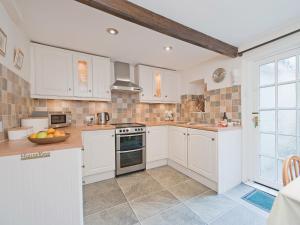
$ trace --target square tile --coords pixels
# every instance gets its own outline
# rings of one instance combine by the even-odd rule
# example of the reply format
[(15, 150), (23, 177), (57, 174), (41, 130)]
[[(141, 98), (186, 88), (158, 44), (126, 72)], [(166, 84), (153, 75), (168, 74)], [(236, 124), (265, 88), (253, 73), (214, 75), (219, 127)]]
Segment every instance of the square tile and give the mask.
[(173, 195), (179, 199), (179, 200), (184, 201), (199, 195), (205, 192), (210, 190), (209, 188), (196, 181), (192, 180), (188, 180), (175, 186), (173, 186), (168, 189)]
[(149, 218), (141, 222), (142, 225), (205, 225), (205, 224), (198, 216), (185, 206), (181, 204), (165, 211), (155, 216)]
[(176, 185), (185, 181), (189, 180), (190, 178), (183, 174), (168, 166), (162, 166), (164, 167), (160, 167), (148, 170), (148, 173), (156, 180), (162, 185), (165, 187), (170, 187)]
[(83, 186), (84, 211), (84, 214), (87, 215), (104, 210), (105, 209), (121, 204), (126, 202), (126, 199), (120, 188), (115, 180), (116, 179), (110, 179), (108, 180), (90, 184)]
[(128, 203), (118, 205), (112, 208), (105, 210), (101, 212), (95, 213), (85, 217), (84, 222), (85, 225), (134, 225), (139, 224), (139, 222), (131, 208)]
[(213, 225), (266, 225), (266, 218), (242, 206), (238, 206), (216, 220), (212, 223), (210, 224)]
[(238, 205), (237, 203), (223, 195), (217, 195), (213, 192), (207, 192), (203, 195), (201, 195), (190, 200), (185, 203), (187, 207), (188, 207), (200, 217), (204, 222), (208, 223), (227, 212)]
[(156, 192), (148, 195), (144, 197), (139, 198), (132, 201), (130, 203), (133, 209), (137, 216), (140, 220), (144, 220), (144, 219), (159, 213), (160, 212), (175, 205), (180, 203), (169, 191), (163, 190), (165, 191)]
[(155, 192), (163, 190), (163, 187), (146, 172), (138, 172), (140, 173), (135, 173), (119, 177), (117, 180), (118, 183), (126, 197), (129, 201), (149, 194)]

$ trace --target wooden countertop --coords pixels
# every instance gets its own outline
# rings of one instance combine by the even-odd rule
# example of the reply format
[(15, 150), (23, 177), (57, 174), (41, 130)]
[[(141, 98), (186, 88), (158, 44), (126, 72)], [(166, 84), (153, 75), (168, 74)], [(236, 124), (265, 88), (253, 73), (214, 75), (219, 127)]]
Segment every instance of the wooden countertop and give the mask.
[[(109, 130), (115, 129), (115, 126), (109, 124), (107, 125), (80, 126), (76, 127), (60, 128), (66, 132), (71, 133), (71, 136), (65, 141), (60, 143), (44, 145), (38, 145), (30, 142), (29, 140), (25, 139), (13, 141), (5, 141), (0, 143), (0, 157), (5, 156), (27, 154), (25, 153), (46, 152), (51, 151), (68, 149), (75, 148), (81, 149), (83, 147), (81, 133), (83, 131)], [(159, 126), (168, 125), (189, 128), (210, 131), (217, 132), (230, 130), (237, 129), (241, 129), (241, 127), (227, 127), (223, 128), (212, 125), (202, 124), (189, 124), (180, 122), (166, 121), (161, 122), (140, 122), (148, 126)]]

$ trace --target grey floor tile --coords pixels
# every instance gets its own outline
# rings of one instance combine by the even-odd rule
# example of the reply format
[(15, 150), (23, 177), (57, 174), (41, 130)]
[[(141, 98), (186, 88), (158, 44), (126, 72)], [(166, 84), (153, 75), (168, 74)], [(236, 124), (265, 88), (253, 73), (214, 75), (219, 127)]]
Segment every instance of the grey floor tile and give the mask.
[(241, 183), (241, 184), (233, 188), (225, 193), (224, 194), (229, 197), (236, 199), (238, 199), (242, 197), (248, 193), (249, 193), (254, 190), (254, 188), (245, 184)]
[(210, 224), (212, 225), (266, 225), (266, 218), (242, 206), (238, 206), (219, 218), (215, 221)]
[(103, 211), (93, 214), (86, 216), (84, 221), (85, 225), (134, 225), (139, 224), (139, 222), (131, 208), (128, 203), (125, 203)]
[(142, 221), (142, 225), (205, 225), (205, 224), (198, 216), (185, 206), (181, 204), (165, 211), (159, 214)]
[(142, 220), (146, 218), (150, 217), (156, 214), (157, 214), (163, 210), (165, 210), (180, 203), (169, 191), (165, 190), (164, 191), (156, 192), (151, 194), (144, 197), (139, 198), (132, 201), (130, 203), (134, 211), (139, 219)]
[(85, 185), (83, 187), (84, 210), (84, 215), (89, 215), (93, 213), (98, 212), (103, 210), (126, 202), (126, 199), (123, 193), (117, 183), (115, 179), (110, 179), (108, 180), (99, 182), (91, 184)]
[(179, 200), (184, 201), (196, 196), (197, 196), (211, 189), (203, 185), (196, 181), (192, 180), (188, 180), (175, 186), (173, 186), (167, 189), (179, 199)]
[(186, 202), (186, 206), (193, 210), (203, 221), (207, 223), (226, 213), (227, 212), (238, 205), (236, 202), (228, 198), (223, 195), (216, 195), (216, 194), (212, 192), (210, 193), (206, 193), (202, 196), (198, 196)]
[(145, 172), (141, 172), (143, 173), (136, 173), (125, 176), (124, 176), (117, 178), (117, 181), (119, 185), (124, 193), (127, 199), (130, 201), (134, 199), (139, 198), (141, 197), (157, 191), (163, 190), (163, 187), (154, 179), (147, 173)]
[(185, 181), (189, 180), (190, 178), (183, 174), (168, 166), (162, 166), (164, 167), (160, 167), (148, 170), (148, 173), (154, 178), (161, 184), (165, 187), (170, 187), (176, 185)]

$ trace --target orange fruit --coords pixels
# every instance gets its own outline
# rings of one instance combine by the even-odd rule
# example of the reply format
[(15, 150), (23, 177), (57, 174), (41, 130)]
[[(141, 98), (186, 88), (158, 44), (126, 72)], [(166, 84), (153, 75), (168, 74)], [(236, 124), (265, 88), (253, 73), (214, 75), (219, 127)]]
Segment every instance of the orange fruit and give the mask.
[(48, 133), (47, 138), (53, 138), (55, 136), (53, 134), (49, 134)]
[(55, 129), (53, 128), (49, 128), (47, 131), (48, 134), (54, 134), (55, 133)]
[(37, 134), (35, 133), (34, 133), (30, 135), (30, 138), (36, 138)]

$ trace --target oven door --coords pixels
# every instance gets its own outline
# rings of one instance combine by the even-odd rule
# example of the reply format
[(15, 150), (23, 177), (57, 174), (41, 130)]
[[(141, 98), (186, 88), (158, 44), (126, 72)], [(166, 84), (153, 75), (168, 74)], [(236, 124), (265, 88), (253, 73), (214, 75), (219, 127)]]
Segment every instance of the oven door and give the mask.
[(145, 148), (140, 148), (142, 149), (138, 149), (126, 151), (116, 151), (116, 162), (117, 166), (116, 175), (119, 175), (128, 173), (136, 171), (145, 169), (146, 167), (146, 153)]
[(145, 133), (137, 133), (137, 134), (119, 135), (116, 136), (116, 150), (119, 151), (127, 151), (131, 150), (142, 149), (144, 146), (145, 148)]

